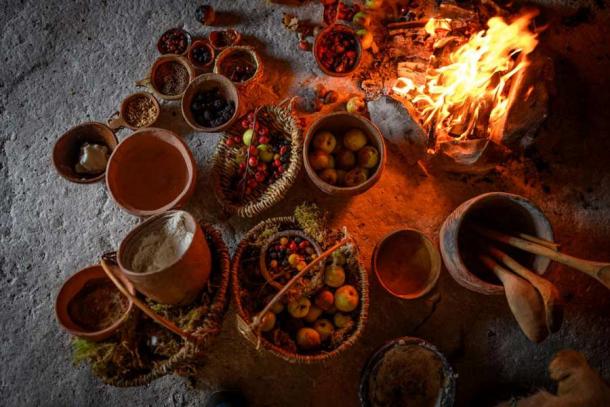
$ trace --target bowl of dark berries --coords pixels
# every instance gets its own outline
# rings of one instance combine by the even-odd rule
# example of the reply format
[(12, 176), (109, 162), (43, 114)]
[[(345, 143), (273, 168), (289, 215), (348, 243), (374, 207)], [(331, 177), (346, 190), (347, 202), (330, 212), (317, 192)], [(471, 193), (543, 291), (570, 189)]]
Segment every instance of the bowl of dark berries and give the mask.
[(354, 72), (360, 63), (362, 49), (359, 37), (354, 30), (347, 26), (342, 24), (332, 24), (321, 31), (316, 37), (314, 44), (313, 51), (315, 59), (318, 65), (323, 72), (328, 75), (337, 77), (346, 76)]
[(188, 58), (193, 66), (199, 69), (203, 69), (210, 68), (213, 64), (215, 56), (215, 51), (207, 39), (200, 39), (193, 42), (188, 52)]
[(217, 58), (215, 63), (214, 72), (225, 76), (239, 86), (243, 86), (254, 81), (262, 75), (262, 64), (259, 54), (253, 48), (245, 46), (232, 46), (221, 51)]
[(238, 116), (239, 104), (239, 95), (235, 86), (230, 80), (223, 76), (213, 73), (207, 73), (199, 76), (191, 82), (184, 93), (182, 100), (182, 114), (188, 124), (194, 129), (198, 131), (211, 133), (214, 132), (220, 132), (232, 125)]
[(172, 28), (162, 34), (157, 43), (157, 49), (162, 54), (171, 54), (184, 55), (188, 49), (192, 39), (190, 34), (186, 31), (180, 28)]
[(302, 164), (302, 142), (300, 128), (289, 107), (285, 106), (263, 105), (247, 113), (226, 132), (215, 153), (214, 166), (216, 196), (227, 213), (247, 217), (252, 217), (269, 208), (281, 200), (295, 181)]

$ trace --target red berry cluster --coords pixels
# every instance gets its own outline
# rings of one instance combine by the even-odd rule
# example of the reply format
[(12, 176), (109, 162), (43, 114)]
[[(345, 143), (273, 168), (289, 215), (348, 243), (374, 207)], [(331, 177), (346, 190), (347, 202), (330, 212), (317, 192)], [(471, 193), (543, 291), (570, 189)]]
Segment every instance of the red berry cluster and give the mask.
[(342, 30), (335, 30), (327, 33), (320, 40), (320, 45), (317, 51), (317, 56), (321, 64), (330, 71), (340, 73), (349, 72), (354, 69), (358, 59), (358, 45), (356, 35), (350, 32)]
[(157, 45), (158, 49), (161, 54), (183, 54), (187, 49), (188, 45), (188, 36), (184, 30), (178, 28), (174, 28), (167, 31), (161, 36)]

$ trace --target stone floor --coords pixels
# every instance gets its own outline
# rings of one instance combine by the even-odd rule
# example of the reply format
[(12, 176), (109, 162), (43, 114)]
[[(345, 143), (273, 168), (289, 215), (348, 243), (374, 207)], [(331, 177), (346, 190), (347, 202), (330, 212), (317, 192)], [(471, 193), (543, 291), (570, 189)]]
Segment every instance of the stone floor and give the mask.
[[(143, 77), (156, 55), (154, 40), (169, 26), (182, 26), (196, 34), (207, 32), (194, 20), (195, 1), (157, 1), (125, 2), (110, 0), (83, 2), (8, 0), (1, 3), (0, 134), (0, 229), (2, 298), (0, 358), (2, 362), (0, 389), (4, 405), (86, 405), (109, 406), (136, 405), (201, 405), (210, 390), (228, 386), (240, 388), (255, 406), (357, 406), (357, 389), (361, 368), (373, 351), (387, 340), (404, 335), (418, 336), (438, 345), (458, 372), (457, 405), (488, 405), (505, 396), (551, 386), (545, 369), (554, 352), (564, 348), (580, 349), (606, 378), (610, 378), (610, 297), (602, 285), (575, 271), (555, 265), (548, 274), (566, 299), (565, 320), (561, 330), (537, 346), (527, 341), (518, 328), (503, 298), (483, 296), (463, 289), (443, 270), (437, 289), (425, 299), (408, 302), (396, 300), (383, 291), (374, 277), (369, 278), (372, 286), (370, 321), (363, 337), (355, 347), (325, 365), (295, 366), (253, 349), (235, 330), (233, 309), (228, 313), (222, 330), (193, 389), (182, 379), (168, 376), (142, 388), (118, 389), (102, 385), (85, 367), (73, 367), (68, 337), (56, 324), (53, 309), (55, 297), (63, 281), (80, 268), (96, 262), (101, 252), (114, 248), (138, 220), (116, 208), (102, 183), (86, 186), (67, 183), (56, 174), (49, 160), (54, 140), (71, 126), (87, 120), (104, 121), (118, 106), (122, 98), (135, 90), (134, 81)], [(540, 205), (553, 224), (556, 236), (567, 253), (610, 261), (607, 242), (610, 237), (610, 119), (607, 108), (610, 104), (610, 20), (601, 0), (571, 17), (576, 11), (572, 2), (555, 3), (561, 10), (543, 36), (543, 45), (555, 62), (557, 77), (550, 115), (533, 150), (525, 158), (516, 157), (490, 176), (476, 179), (444, 174), (425, 176), (411, 158), (401, 155), (400, 137), (388, 140), (389, 160), (380, 184), (366, 194), (347, 200), (332, 199), (315, 191), (303, 174), (285, 202), (262, 216), (248, 221), (234, 218), (224, 223), (210, 188), (210, 160), (218, 135), (190, 134), (175, 104), (165, 104), (161, 125), (183, 134), (198, 161), (200, 174), (196, 195), (186, 208), (218, 226), (232, 249), (249, 227), (266, 217), (289, 213), (303, 199), (312, 199), (333, 213), (335, 225), (346, 225), (359, 242), (367, 265), (375, 242), (388, 231), (401, 227), (419, 228), (436, 241), (442, 220), (462, 201), (487, 191), (508, 191), (524, 195)], [(311, 56), (298, 50), (296, 37), (279, 27), (283, 8), (257, 0), (220, 1), (215, 2), (224, 22), (248, 34), (246, 39), (261, 48), (275, 85), (271, 90), (280, 98), (299, 91), (301, 83), (320, 74)], [(370, 106), (374, 120), (381, 122), (396, 109), (379, 100)], [(297, 11), (301, 15), (320, 16), (317, 2)], [(326, 81), (328, 87), (350, 87), (346, 81)]]

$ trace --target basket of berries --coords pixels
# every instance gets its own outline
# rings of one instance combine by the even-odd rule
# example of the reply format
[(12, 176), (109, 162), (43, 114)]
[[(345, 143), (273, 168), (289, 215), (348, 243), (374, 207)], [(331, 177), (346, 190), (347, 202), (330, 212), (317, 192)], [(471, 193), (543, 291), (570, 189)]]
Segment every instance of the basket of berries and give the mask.
[(281, 200), (295, 181), (302, 164), (302, 145), (301, 130), (291, 112), (290, 102), (278, 106), (272, 105), (261, 106), (247, 113), (225, 133), (215, 152), (213, 172), (216, 196), (225, 211), (229, 214), (236, 214), (242, 217), (252, 217), (271, 207)]
[(345, 231), (332, 231), (326, 228), (326, 217), (314, 206), (305, 204), (298, 207), (292, 217), (273, 218), (262, 222), (248, 232), (237, 248), (232, 264), (232, 287), (237, 309), (237, 325), (241, 333), (259, 349), (264, 349), (292, 363), (311, 363), (326, 360), (351, 347), (359, 338), (364, 328), (368, 311), (368, 280), (365, 268), (360, 264), (358, 249)]

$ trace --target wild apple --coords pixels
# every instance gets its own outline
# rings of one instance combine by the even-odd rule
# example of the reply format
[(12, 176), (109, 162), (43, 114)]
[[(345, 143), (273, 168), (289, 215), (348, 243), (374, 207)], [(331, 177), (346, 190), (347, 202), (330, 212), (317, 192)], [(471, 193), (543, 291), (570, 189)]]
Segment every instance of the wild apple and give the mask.
[(335, 154), (336, 160), (336, 164), (338, 168), (348, 171), (355, 167), (356, 162), (356, 158), (355, 153), (347, 149), (343, 149)]
[(331, 265), (326, 268), (324, 274), (324, 283), (330, 287), (336, 288), (343, 285), (345, 281), (345, 272), (342, 266), (336, 265)]
[(336, 143), (336, 139), (332, 133), (328, 131), (320, 131), (316, 133), (313, 139), (313, 144), (314, 148), (323, 151), (327, 153), (331, 153), (335, 149)]
[(380, 8), (383, 3), (383, 0), (365, 0), (365, 7), (369, 9), (376, 9)]
[(358, 96), (353, 96), (355, 97), (350, 98), (347, 103), (346, 106), (346, 110), (351, 113), (363, 113), (366, 109), (366, 105), (364, 99)]
[(320, 335), (316, 330), (312, 328), (305, 327), (300, 329), (297, 333), (296, 340), (297, 338), (297, 344), (300, 348), (308, 350), (313, 349), (319, 347), (321, 343), (321, 339)]
[(371, 21), (371, 18), (369, 14), (365, 12), (361, 11), (360, 11), (356, 13), (352, 19), (352, 22), (357, 25), (366, 26), (370, 25)]
[(337, 171), (332, 168), (328, 168), (323, 170), (318, 174), (321, 180), (327, 183), (332, 185), (336, 185), (337, 183)]
[(339, 311), (346, 312), (350, 312), (356, 309), (359, 303), (359, 295), (357, 291), (353, 286), (349, 285), (345, 285), (337, 289), (335, 293), (335, 300), (334, 304)]
[(302, 297), (297, 300), (294, 300), (288, 303), (287, 309), (291, 316), (295, 318), (304, 318), (307, 314), (311, 306), (311, 302), (306, 297)]
[(348, 324), (352, 322), (352, 320), (351, 316), (344, 314), (340, 313), (336, 313), (334, 316), (333, 321), (335, 326), (340, 329), (345, 327), (349, 325)]
[(322, 310), (327, 311), (332, 307), (335, 301), (335, 299), (333, 293), (329, 290), (322, 290), (316, 297), (315, 301), (315, 305), (322, 309)]
[(313, 323), (314, 322), (319, 318), (323, 311), (318, 307), (314, 305), (310, 307), (308, 314), (304, 317), (304, 320), (309, 323)]
[(264, 332), (266, 332), (270, 331), (274, 328), (276, 321), (276, 316), (273, 312), (269, 311), (267, 311), (263, 316), (261, 320), (260, 330)]
[(254, 134), (254, 130), (252, 129), (248, 129), (244, 131), (242, 138), (244, 145), (249, 146), (251, 145), (253, 136)]
[(315, 322), (313, 327), (319, 334), (322, 342), (323, 341), (324, 341), (331, 336), (334, 331), (334, 327), (333, 325), (329, 320), (325, 319), (320, 319)]
[(374, 147), (369, 145), (364, 147), (358, 151), (358, 162), (359, 166), (364, 168), (371, 169), (377, 165), (379, 161), (379, 154), (378, 150)]
[(343, 145), (348, 149), (355, 152), (359, 150), (367, 144), (367, 137), (363, 131), (359, 129), (355, 128), (348, 131), (344, 136), (343, 141)]
[(263, 161), (264, 162), (270, 162), (274, 159), (274, 154), (273, 150), (271, 146), (267, 144), (262, 144), (257, 146), (258, 154), (259, 159)]
[(331, 156), (327, 153), (321, 150), (316, 150), (309, 155), (309, 160), (310, 164), (315, 171), (319, 171), (327, 168), (331, 168), (331, 164), (334, 164), (334, 158), (331, 163)]
[(366, 29), (361, 29), (356, 31), (356, 33), (360, 38), (361, 45), (363, 49), (368, 49), (372, 47), (374, 40), (373, 34), (368, 30)]
[(346, 259), (344, 254), (341, 251), (337, 250), (338, 251), (333, 252), (332, 256), (331, 256), (333, 264), (336, 265), (342, 266), (346, 263)]
[(272, 305), (271, 310), (271, 311), (276, 314), (277, 314), (281, 313), (284, 309), (285, 308), (284, 304), (280, 301), (277, 302)]
[(346, 186), (351, 187), (359, 185), (365, 182), (368, 178), (368, 173), (366, 169), (358, 167), (346, 173), (344, 182)]
[(338, 169), (336, 171), (337, 176), (337, 180), (336, 185), (344, 185), (345, 183), (345, 175), (348, 173), (344, 170)]

